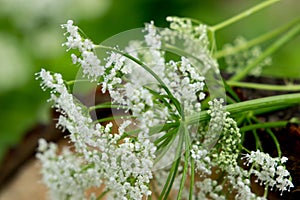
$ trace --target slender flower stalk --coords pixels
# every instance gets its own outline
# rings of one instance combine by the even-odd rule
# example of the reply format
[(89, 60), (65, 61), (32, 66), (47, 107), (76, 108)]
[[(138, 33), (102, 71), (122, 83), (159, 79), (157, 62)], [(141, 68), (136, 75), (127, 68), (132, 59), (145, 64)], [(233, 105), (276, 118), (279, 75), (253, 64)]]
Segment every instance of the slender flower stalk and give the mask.
[(214, 57), (217, 59), (230, 55), (235, 54), (243, 50), (245, 50), (257, 45), (261, 44), (269, 40), (273, 39), (281, 34), (283, 34), (296, 25), (299, 24), (300, 20), (300, 18), (297, 19), (292, 21), (282, 26), (255, 38), (249, 41), (248, 42), (234, 48), (226, 49), (218, 51), (214, 53)]
[[(226, 106), (226, 110), (233, 115), (241, 113), (247, 111), (253, 111), (259, 109), (275, 107), (283, 105), (286, 106), (293, 106), (300, 103), (300, 93), (293, 93), (295, 94), (275, 95), (277, 96), (266, 97), (258, 99), (251, 100), (238, 103), (232, 104)], [(207, 111), (202, 111), (196, 115), (190, 116), (190, 117), (186, 119), (186, 123), (189, 124), (193, 124), (198, 122), (199, 121), (204, 121), (208, 119), (209, 117)], [(264, 111), (268, 112), (270, 111), (266, 110)], [(260, 113), (261, 114), (264, 112)]]
[(231, 86), (234, 86), (243, 88), (247, 88), (263, 90), (281, 91), (300, 91), (300, 85), (296, 84), (280, 85), (263, 84), (257, 83), (242, 82), (234, 81), (227, 81), (227, 84)]
[(241, 20), (242, 19), (248, 17), (256, 12), (269, 6), (280, 1), (281, 0), (267, 0), (263, 2), (241, 13), (218, 24), (211, 27), (209, 28), (214, 32), (230, 25)]

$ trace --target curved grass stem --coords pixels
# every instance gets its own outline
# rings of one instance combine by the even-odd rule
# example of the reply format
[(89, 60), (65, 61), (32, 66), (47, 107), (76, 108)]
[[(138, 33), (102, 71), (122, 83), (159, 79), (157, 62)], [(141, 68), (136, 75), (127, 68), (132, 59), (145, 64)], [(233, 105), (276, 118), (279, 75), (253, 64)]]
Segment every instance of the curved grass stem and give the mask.
[(227, 81), (226, 83), (230, 86), (234, 86), (238, 87), (247, 88), (263, 90), (281, 91), (300, 91), (300, 86), (299, 84), (295, 85), (289, 84), (291, 85), (273, 85), (269, 84), (251, 83), (247, 82), (231, 81)]
[(114, 116), (102, 118), (95, 121), (92, 123), (98, 123), (109, 122), (113, 121), (117, 119), (121, 119), (136, 118), (132, 116), (127, 116), (127, 115), (125, 116)]
[(98, 109), (102, 109), (109, 108), (114, 109), (112, 108), (119, 109), (125, 109), (129, 108), (127, 106), (123, 106), (111, 104), (111, 102), (107, 102), (93, 106), (89, 107), (89, 111), (95, 110)]
[(274, 142), (277, 150), (278, 156), (279, 157), (283, 156), (282, 155), (282, 152), (280, 146), (280, 144), (277, 138), (271, 129), (267, 128), (269, 129), (266, 129), (267, 133), (270, 135)]
[[(288, 106), (292, 106), (300, 103), (300, 93), (296, 93), (294, 94), (289, 94), (279, 95), (268, 97), (261, 98), (232, 104), (226, 106), (226, 110), (231, 113), (231, 115), (241, 114), (242, 113), (246, 111), (250, 111), (268, 108), (281, 106), (283, 105)], [(207, 111), (201, 111), (199, 114), (186, 117), (186, 123), (189, 124), (193, 124), (198, 123), (201, 121), (205, 121), (209, 119), (209, 115), (208, 115)]]
[(190, 183), (189, 196), (189, 200), (192, 200), (193, 198), (193, 194), (195, 179), (195, 163), (193, 158), (191, 158), (191, 172)]
[(171, 190), (177, 174), (179, 165), (180, 164), (181, 156), (184, 140), (184, 131), (182, 130), (184, 125), (182, 124), (181, 124), (179, 129), (179, 133), (178, 147), (176, 150), (176, 160), (175, 158), (171, 168), (167, 179), (162, 191), (160, 195), (159, 200), (166, 200), (168, 197)]
[[(255, 131), (256, 129), (261, 128), (265, 129), (265, 131), (269, 134), (273, 141), (276, 147), (278, 155), (278, 157), (281, 157), (282, 153), (281, 151), (280, 144), (277, 138), (273, 132), (270, 128), (281, 127), (285, 127), (288, 123), (290, 121), (284, 121), (270, 122), (260, 123), (258, 119), (257, 118), (253, 116), (252, 119), (258, 124), (252, 124), (248, 126), (243, 127), (242, 126), (241, 131), (245, 132), (251, 130)], [(256, 136), (254, 137), (259, 137), (257, 136)]]
[(90, 83), (90, 80), (86, 79), (88, 80), (82, 79), (78, 79), (74, 80), (66, 81), (66, 85), (72, 85), (79, 82), (86, 82)]
[(217, 59), (231, 55), (250, 48), (259, 44), (263, 43), (276, 37), (286, 32), (292, 27), (299, 23), (300, 22), (300, 18), (298, 18), (282, 26), (255, 38), (251, 40), (246, 43), (239, 45), (235, 47), (230, 48), (221, 50), (214, 53), (213, 57)]
[(182, 192), (184, 188), (185, 184), (184, 186), (187, 177), (188, 167), (190, 152), (190, 146), (191, 144), (190, 139), (189, 132), (185, 124), (184, 126), (183, 124), (184, 128), (184, 132), (180, 134), (184, 134), (185, 150), (185, 154), (183, 170), (182, 176), (178, 193), (177, 198), (177, 200), (180, 200), (181, 198)]
[(255, 13), (256, 12), (260, 11), (260, 10), (269, 6), (275, 3), (281, 1), (279, 0), (266, 0), (268, 1), (263, 1), (263, 2), (241, 13), (224, 21), (220, 23), (210, 27), (210, 30), (214, 32), (230, 25), (241, 20), (242, 19), (251, 15)]
[(275, 122), (268, 122), (253, 124), (245, 126), (239, 129), (243, 132), (259, 129), (266, 129), (280, 127), (285, 127), (287, 125), (288, 121), (279, 121)]

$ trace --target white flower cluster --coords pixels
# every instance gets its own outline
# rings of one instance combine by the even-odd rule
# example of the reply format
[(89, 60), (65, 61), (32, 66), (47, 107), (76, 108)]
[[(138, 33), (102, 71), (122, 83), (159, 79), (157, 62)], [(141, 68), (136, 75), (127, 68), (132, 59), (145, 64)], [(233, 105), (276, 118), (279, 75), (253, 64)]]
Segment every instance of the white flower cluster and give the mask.
[(212, 174), (211, 167), (212, 165), (210, 156), (208, 150), (202, 148), (200, 143), (199, 140), (196, 144), (192, 145), (191, 153), (191, 157), (195, 160), (195, 166), (197, 171), (200, 175), (204, 174), (205, 175), (210, 175)]
[[(273, 158), (266, 154), (259, 151), (253, 152), (242, 159), (246, 160), (245, 164), (252, 166), (249, 172), (240, 167), (238, 163), (238, 159), (240, 155), (239, 145), (241, 142), (241, 135), (236, 123), (233, 119), (229, 117), (229, 113), (225, 111), (225, 107), (223, 106), (224, 100), (222, 99), (215, 99), (209, 102), (210, 109), (207, 112), (211, 117), (208, 129), (202, 133), (202, 137), (195, 138), (197, 142), (191, 146), (191, 157), (194, 159), (196, 172), (202, 177), (207, 177), (202, 181), (196, 182), (196, 186), (200, 186), (197, 194), (200, 199), (221, 199), (225, 197), (221, 196), (217, 196), (221, 193), (222, 188), (217, 187), (216, 182), (210, 177), (214, 173), (219, 174), (221, 171), (227, 174), (224, 178), (230, 184), (225, 187), (232, 187), (231, 192), (236, 200), (266, 199), (263, 197), (259, 197), (251, 191), (251, 184), (250, 179), (251, 175), (255, 175), (260, 183), (272, 188), (276, 187), (281, 191), (289, 190), (293, 185), (289, 179), (290, 175), (283, 165), (286, 162), (287, 158)], [(206, 191), (206, 187), (211, 189)], [(210, 146), (213, 142), (214, 146)], [(216, 185), (216, 189), (212, 187)]]
[[(78, 32), (78, 27), (73, 25), (73, 21), (68, 21), (68, 23), (61, 26), (67, 29), (68, 40), (64, 45), (71, 49), (78, 49), (81, 55), (79, 56), (72, 54), (73, 63), (80, 63), (84, 74), (94, 80), (101, 79), (102, 92), (108, 90), (114, 103), (122, 105), (126, 105), (137, 119), (141, 128), (146, 129), (152, 126), (170, 121), (169, 116), (170, 112), (176, 113), (175, 106), (168, 107), (167, 105), (157, 106), (166, 92), (161, 86), (156, 83), (157, 81), (142, 68), (138, 64), (122, 55), (117, 51), (111, 51), (109, 57), (105, 58), (106, 63), (102, 66), (100, 61), (94, 53), (95, 46), (87, 39), (83, 39)], [(193, 67), (188, 58), (182, 57), (180, 61), (176, 62), (174, 61), (166, 62), (164, 56), (164, 52), (160, 51), (162, 43), (162, 37), (152, 22), (146, 25), (144, 32), (146, 33), (144, 37), (145, 41), (131, 41), (129, 45), (123, 52), (137, 59), (142, 61), (151, 68), (165, 84), (176, 99), (178, 99), (184, 109), (186, 115), (201, 111), (201, 106), (200, 101), (205, 98), (205, 94), (202, 92), (204, 88), (204, 78), (194, 66)], [(166, 104), (171, 104), (170, 98), (163, 98)]]
[(174, 97), (180, 101), (185, 110), (184, 110), (186, 115), (190, 115), (201, 111), (201, 103), (198, 101), (202, 101), (205, 97), (205, 93), (203, 92), (205, 84), (205, 78), (198, 73), (187, 58), (181, 56), (181, 61), (176, 63), (172, 61), (168, 62), (166, 67), (164, 81), (169, 87), (171, 92), (173, 93)]
[[(239, 144), (241, 135), (235, 121), (229, 117), (229, 113), (225, 111), (224, 103), (223, 99), (215, 99), (209, 102), (209, 108), (208, 113), (211, 117), (208, 127), (208, 130), (203, 130), (202, 137), (195, 139), (199, 140), (192, 146), (191, 153), (191, 157), (194, 159), (196, 171), (201, 177), (206, 179), (196, 182), (196, 185), (199, 189), (196, 194), (199, 199), (226, 199), (222, 194), (223, 190), (222, 186), (217, 184), (217, 181), (212, 179), (211, 177), (213, 173), (218, 173), (221, 171), (229, 174), (226, 178), (233, 188), (238, 193), (235, 199), (244, 199), (246, 192), (248, 192), (247, 197), (251, 196), (255, 198), (250, 189), (250, 185), (249, 176), (241, 177), (235, 173), (242, 170), (238, 165), (237, 160), (239, 155), (238, 144)], [(243, 186), (239, 187), (237, 185), (238, 182), (242, 183), (246, 182)], [(202, 141), (202, 144), (198, 141)]]
[[(103, 66), (95, 53), (96, 46), (88, 39), (81, 37), (78, 27), (73, 25), (73, 21), (69, 21), (61, 27), (66, 29), (67, 41), (63, 45), (69, 49), (77, 49), (80, 55), (71, 55), (74, 64), (80, 63), (84, 75), (93, 81), (98, 80), (103, 92), (109, 91), (114, 103), (127, 106), (132, 115), (136, 118), (138, 127), (140, 131), (135, 138), (123, 137), (126, 127), (134, 122), (128, 120), (123, 122), (119, 128), (119, 134), (114, 134), (110, 132), (112, 124), (108, 124), (104, 127), (98, 123), (93, 122), (86, 107), (80, 104), (68, 91), (60, 74), (53, 74), (43, 69), (37, 75), (42, 81), (42, 89), (50, 88), (51, 92), (51, 100), (54, 101), (54, 106), (63, 114), (59, 117), (58, 125), (64, 129), (68, 129), (71, 134), (70, 139), (74, 143), (76, 152), (72, 156), (69, 152), (59, 156), (54, 155), (54, 149), (44, 147), (38, 156), (44, 163), (44, 177), (52, 176), (62, 163), (71, 163), (73, 156), (78, 158), (76, 170), (67, 167), (63, 173), (68, 174), (76, 173), (76, 177), (81, 177), (91, 181), (89, 185), (78, 182), (80, 189), (76, 192), (80, 193), (92, 186), (98, 186), (103, 182), (109, 191), (109, 197), (120, 199), (140, 199), (151, 194), (149, 183), (152, 178), (151, 170), (155, 156), (156, 148), (149, 139), (149, 128), (156, 125), (174, 121), (174, 115), (180, 115), (164, 86), (157, 83), (157, 78), (150, 76), (135, 62), (125, 57), (124, 53), (142, 61), (153, 70), (183, 107), (186, 115), (198, 112), (202, 109), (199, 101), (205, 99), (204, 88), (204, 77), (194, 68), (187, 57), (181, 57), (180, 61), (165, 61), (164, 54), (160, 49), (162, 44), (161, 37), (153, 23), (147, 24), (145, 30), (145, 43), (139, 41), (131, 42), (122, 54), (119, 50), (110, 52)], [(76, 199), (84, 198), (66, 189), (70, 183), (59, 178), (56, 183), (52, 183), (52, 179), (44, 178), (45, 182), (51, 189), (52, 194), (58, 194), (69, 195)], [(52, 162), (46, 162), (48, 157), (43, 157), (51, 150), (53, 157)], [(145, 45), (147, 50), (136, 51)], [(134, 82), (129, 78), (134, 76)], [(94, 173), (94, 177), (88, 177)], [(55, 170), (51, 172), (50, 167)], [(174, 113), (171, 118), (170, 113)], [(55, 184), (60, 184), (59, 188)]]
[(215, 145), (215, 144), (218, 140), (222, 132), (225, 122), (226, 119), (229, 114), (228, 112), (225, 112), (225, 107), (223, 106), (224, 102), (224, 99), (215, 99), (211, 101), (209, 101), (209, 108), (207, 112), (211, 117), (209, 124), (209, 129), (208, 127), (207, 133), (206, 131), (204, 137), (203, 145), (205, 148), (209, 148)]
[(83, 39), (79, 33), (78, 28), (78, 27), (73, 25), (73, 21), (72, 20), (68, 20), (67, 24), (63, 24), (62, 27), (63, 28), (67, 30), (66, 34), (68, 35), (67, 38), (67, 42), (64, 43), (65, 46), (68, 47), (68, 50), (73, 49), (77, 49), (81, 54), (80, 58), (73, 54), (71, 56), (74, 64), (79, 63), (81, 66), (83, 70), (83, 74), (95, 80), (104, 73), (103, 68), (100, 64), (100, 61), (94, 52), (94, 44), (88, 39)]
[(250, 175), (249, 172), (243, 169), (239, 166), (236, 166), (227, 171), (228, 173), (228, 175), (226, 177), (233, 189), (232, 193), (236, 193), (234, 197), (237, 200), (267, 200), (263, 197), (259, 197), (252, 192), (251, 189)]
[(161, 48), (161, 37), (157, 32), (153, 21), (151, 21), (148, 25), (148, 22), (145, 26), (145, 30), (147, 33), (147, 35), (145, 35), (145, 41), (146, 43), (151, 49), (158, 50)]
[(195, 58), (191, 63), (197, 63), (199, 67), (199, 60), (202, 64), (201, 72), (204, 76), (210, 69), (218, 73), (219, 73), (218, 65), (215, 59), (211, 59), (210, 52), (211, 54), (210, 47), (211, 43), (208, 37), (208, 27), (204, 24), (201, 23), (193, 24), (192, 20), (187, 18), (171, 17), (167, 17), (167, 19), (170, 23), (170, 29), (164, 30), (162, 34), (164, 39), (174, 45), (179, 47), (191, 55)]
[[(73, 154), (68, 151), (59, 156), (55, 155), (55, 149), (52, 144), (48, 149), (42, 141), (39, 148), (42, 152), (37, 156), (43, 162), (43, 170), (44, 180), (50, 189), (54, 199), (56, 194), (64, 196), (65, 195), (72, 197), (72, 199), (83, 199), (83, 191), (93, 186), (98, 187), (103, 181), (108, 189), (111, 190), (110, 195), (118, 199), (142, 199), (142, 197), (150, 195), (149, 183), (152, 176), (151, 170), (155, 156), (155, 152), (156, 148), (149, 139), (137, 137), (134, 141), (127, 137), (123, 141), (119, 141), (125, 129), (128, 124), (126, 120), (120, 127), (120, 134), (115, 134), (111, 133), (111, 123), (104, 127), (98, 123), (94, 124), (84, 106), (78, 104), (73, 95), (69, 94), (60, 74), (51, 75), (51, 73), (43, 69), (37, 75), (42, 81), (41, 85), (44, 89), (49, 88), (51, 91), (51, 100), (55, 102), (54, 106), (60, 110), (62, 114), (59, 118), (58, 122), (58, 126), (68, 129), (71, 134), (70, 138), (75, 147), (76, 152)], [(73, 188), (72, 187), (75, 183), (79, 185)], [(78, 182), (77, 179), (84, 179)], [(65, 176), (70, 176), (69, 180)]]
[(70, 196), (73, 199), (85, 199), (85, 190), (93, 186), (100, 186), (102, 180), (98, 177), (98, 173), (95, 174), (95, 171), (89, 167), (89, 163), (85, 164), (84, 160), (80, 158), (74, 154), (69, 150), (65, 148), (59, 156), (57, 156), (57, 148), (56, 144), (52, 143), (47, 144), (47, 142), (43, 139), (39, 139), (39, 147), (37, 155), (37, 158), (41, 161), (42, 165), (43, 182), (46, 184), (49, 189), (50, 194), (53, 199), (68, 199)]
[(281, 193), (288, 190), (289, 192), (290, 188), (294, 187), (292, 182), (290, 180), (290, 174), (285, 168), (283, 164), (287, 161), (286, 157), (277, 158), (273, 158), (268, 154), (258, 150), (256, 151), (252, 151), (251, 154), (247, 154), (242, 158), (246, 160), (244, 164), (249, 165), (247, 166), (251, 165), (250, 173), (256, 176), (257, 178), (256, 182), (260, 182), (261, 185), (265, 185), (269, 187), (271, 187), (271, 191), (274, 187), (281, 191)]
[(223, 192), (223, 195), (222, 193), (223, 189), (222, 185), (218, 184), (217, 181), (213, 180), (209, 178), (205, 178), (205, 179), (201, 181), (197, 181), (195, 184), (196, 188), (200, 190), (199, 191), (197, 194), (197, 199), (204, 199), (221, 200), (225, 200), (226, 198)]
[[(244, 69), (242, 68), (248, 65), (252, 62), (259, 56), (260, 56), (262, 52), (261, 47), (257, 46), (255, 46), (250, 49), (244, 50), (238, 53), (233, 54), (225, 57), (225, 61), (227, 66), (225, 70), (229, 73), (238, 73)], [(260, 76), (262, 71), (264, 67), (269, 66), (272, 64), (272, 59), (271, 57), (267, 57), (254, 68), (255, 69), (250, 72), (250, 74), (256, 76)], [(234, 44), (227, 44), (224, 46), (224, 50), (229, 52), (233, 50), (232, 49), (241, 47), (247, 43), (246, 39), (240, 36), (240, 37), (236, 38), (234, 42)]]
[(239, 146), (241, 142), (241, 134), (238, 127), (237, 126), (236, 122), (231, 118), (230, 117), (226, 117), (221, 134), (215, 147), (212, 151), (213, 161), (214, 162), (221, 168), (225, 169), (226, 168), (234, 167), (237, 165), (237, 161), (240, 153)]
[[(207, 26), (204, 24), (199, 24), (195, 25), (193, 24), (191, 19), (185, 18), (181, 18), (173, 16), (174, 17), (167, 17), (167, 21), (171, 22), (170, 23), (170, 28), (177, 31), (172, 33), (172, 34), (176, 34), (176, 36), (184, 41), (184, 45), (190, 49), (186, 49), (189, 53), (193, 53), (193, 55), (198, 55), (204, 53), (208, 53), (209, 51), (209, 47), (210, 43), (208, 37), (207, 30)], [(191, 43), (192, 42), (196, 43), (196, 45)]]
[(48, 71), (43, 69), (37, 74), (37, 79), (42, 79), (41, 86), (45, 91), (48, 87), (51, 91), (51, 96), (50, 100), (54, 102), (54, 106), (63, 114), (59, 116), (57, 125), (63, 128), (67, 128), (70, 132), (75, 133), (70, 136), (71, 141), (74, 143), (76, 148), (78, 152), (85, 153), (88, 145), (84, 141), (89, 141), (93, 138), (100, 135), (103, 131), (100, 129), (104, 129), (99, 124), (93, 125), (92, 120), (88, 114), (86, 109), (81, 105), (76, 102), (72, 94), (69, 93), (68, 90), (64, 84), (61, 74), (56, 73), (53, 75)]
[[(79, 28), (70, 20), (62, 26), (66, 30), (67, 40), (63, 45), (70, 49), (78, 50), (79, 55), (71, 55), (74, 64), (79, 63), (85, 76), (101, 85), (103, 93), (108, 91), (112, 100), (113, 106), (126, 108), (125, 112), (133, 117), (129, 120), (123, 120), (118, 129), (118, 133), (112, 133), (112, 123), (103, 126), (91, 118), (88, 108), (82, 104), (69, 92), (60, 74), (53, 74), (43, 69), (37, 74), (37, 78), (42, 80), (42, 88), (51, 90), (51, 100), (56, 108), (62, 113), (57, 124), (71, 133), (69, 137), (75, 148), (75, 152), (65, 150), (61, 155), (57, 155), (55, 145), (40, 141), (38, 157), (42, 162), (43, 168), (44, 181), (50, 189), (53, 198), (91, 199), (95, 198), (95, 194), (85, 195), (87, 188), (103, 186), (108, 199), (133, 199), (140, 200), (146, 198), (154, 193), (161, 192), (165, 197), (170, 190), (181, 191), (181, 198), (216, 199), (225, 199), (224, 190), (228, 187), (237, 200), (265, 199), (251, 192), (250, 176), (255, 175), (262, 184), (284, 191), (293, 186), (289, 179), (290, 175), (283, 165), (286, 159), (272, 158), (258, 151), (245, 156), (246, 164), (251, 165), (250, 171), (244, 170), (238, 163), (240, 152), (241, 135), (236, 123), (225, 110), (224, 99), (212, 97), (207, 112), (211, 120), (194, 124), (189, 124), (184, 120), (201, 112), (201, 101), (206, 98), (206, 89), (210, 89), (204, 82), (211, 71), (218, 72), (217, 62), (210, 55), (210, 44), (207, 34), (207, 26), (199, 24), (195, 25), (191, 20), (173, 17), (168, 19), (171, 23), (170, 28), (161, 30), (155, 27), (153, 22), (145, 25), (143, 41), (130, 41), (124, 49), (95, 45), (88, 39), (82, 37), (79, 32)], [(189, 189), (180, 187), (185, 184), (180, 178), (192, 175), (191, 170), (195, 170), (199, 177), (195, 179), (195, 187), (193, 194), (189, 194)], [(187, 55), (179, 55), (175, 61), (166, 57), (166, 50), (172, 51), (177, 47), (185, 51)], [(109, 51), (108, 56), (100, 61), (96, 53), (96, 48), (102, 48)], [(224, 176), (224, 181), (214, 180), (212, 176)], [(191, 163), (181, 165), (191, 159), (194, 163), (194, 169)], [(127, 131), (133, 127), (137, 130)], [(150, 181), (156, 181), (153, 185)]]

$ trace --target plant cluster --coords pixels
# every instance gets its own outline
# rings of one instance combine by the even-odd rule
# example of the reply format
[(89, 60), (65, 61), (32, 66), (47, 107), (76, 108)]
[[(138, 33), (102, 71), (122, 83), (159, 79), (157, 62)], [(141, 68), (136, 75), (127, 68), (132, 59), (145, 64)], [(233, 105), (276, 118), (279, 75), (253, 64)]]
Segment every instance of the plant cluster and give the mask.
[[(67, 41), (63, 44), (71, 54), (72, 62), (80, 67), (83, 77), (72, 81), (65, 81), (60, 74), (42, 70), (36, 74), (44, 90), (50, 90), (51, 96), (49, 100), (61, 114), (58, 119), (57, 126), (70, 132), (69, 138), (75, 150), (65, 149), (57, 155), (57, 146), (40, 139), (37, 156), (42, 162), (43, 181), (48, 187), (53, 199), (164, 199), (172, 198), (183, 199), (266, 199), (269, 190), (275, 189), (281, 192), (288, 191), (293, 187), (291, 177), (284, 164), (288, 159), (281, 155), (280, 147), (276, 137), (272, 137), (278, 148), (278, 157), (274, 158), (262, 151), (256, 131), (257, 128), (265, 128), (271, 136), (275, 136), (270, 128), (283, 125), (285, 123), (261, 123), (257, 121), (255, 109), (262, 113), (281, 108), (283, 103), (288, 107), (298, 102), (299, 94), (276, 96), (241, 102), (230, 86), (235, 84), (253, 69), (279, 47), (271, 45), (267, 53), (263, 52), (242, 64), (248, 65), (233, 75), (230, 81), (223, 81), (219, 74), (218, 58), (238, 54), (242, 50), (254, 47), (259, 42), (243, 43), (239, 46), (217, 51), (214, 35), (216, 31), (238, 20), (275, 2), (272, 0), (264, 2), (229, 20), (214, 26), (209, 26), (189, 18), (167, 17), (170, 24), (169, 28), (157, 28), (152, 21), (146, 24), (144, 29), (139, 31), (141, 39), (131, 40), (124, 46), (110, 46), (103, 44), (97, 45), (87, 38), (71, 20), (61, 26), (66, 32)], [(86, 81), (95, 82), (103, 93), (108, 92), (112, 101), (94, 106), (86, 106), (71, 93), (72, 86)], [(98, 119), (92, 117), (91, 112), (102, 108), (115, 108), (122, 111), (121, 116), (116, 116), (118, 122), (117, 131), (113, 127), (112, 118)], [(257, 138), (257, 150), (251, 151), (242, 146), (245, 132), (251, 130)], [(265, 188), (263, 196), (259, 196), (251, 191), (251, 176)], [(281, 29), (281, 32), (292, 29), (289, 38), (298, 33), (300, 28), (294, 24)], [(278, 31), (261, 41), (278, 36)], [(286, 35), (276, 41), (286, 40)], [(90, 188), (100, 188), (93, 193)]]

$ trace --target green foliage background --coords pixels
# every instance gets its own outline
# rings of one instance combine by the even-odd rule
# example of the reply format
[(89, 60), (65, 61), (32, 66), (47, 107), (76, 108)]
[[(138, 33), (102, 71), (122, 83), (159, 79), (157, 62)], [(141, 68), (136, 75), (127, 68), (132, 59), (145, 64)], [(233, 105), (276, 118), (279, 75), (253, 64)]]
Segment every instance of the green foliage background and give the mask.
[[(60, 24), (65, 23), (67, 19), (73, 19), (95, 43), (99, 43), (109, 37), (122, 31), (143, 26), (146, 21), (154, 20), (157, 26), (166, 26), (165, 17), (171, 15), (195, 18), (212, 25), (230, 17), (262, 1), (260, 0), (209, 0), (126, 0), (94, 0), (90, 2), (90, 7), (86, 7), (73, 3), (69, 5), (71, 9), (59, 10), (51, 17), (49, 13), (55, 11), (55, 0), (34, 16), (31, 11), (34, 7), (36, 1), (0, 0), (0, 134), (0, 161), (8, 148), (17, 144), (25, 134), (38, 123), (46, 123), (50, 120), (49, 104), (45, 103), (49, 95), (41, 91), (38, 81), (35, 81), (34, 73), (39, 71), (41, 67), (61, 73), (68, 79), (72, 79), (76, 73), (76, 67), (72, 66), (70, 56), (60, 44), (64, 41), (63, 32), (60, 28)], [(216, 35), (219, 49), (224, 44), (230, 42), (238, 36), (242, 35), (248, 39), (253, 38), (283, 24), (299, 16), (300, 2), (296, 0), (285, 0), (270, 7), (221, 31)], [(288, 79), (295, 78), (300, 79), (300, 38), (298, 37), (284, 47), (273, 56), (273, 64), (264, 70), (263, 75)], [(54, 10), (46, 9), (52, 6)]]

